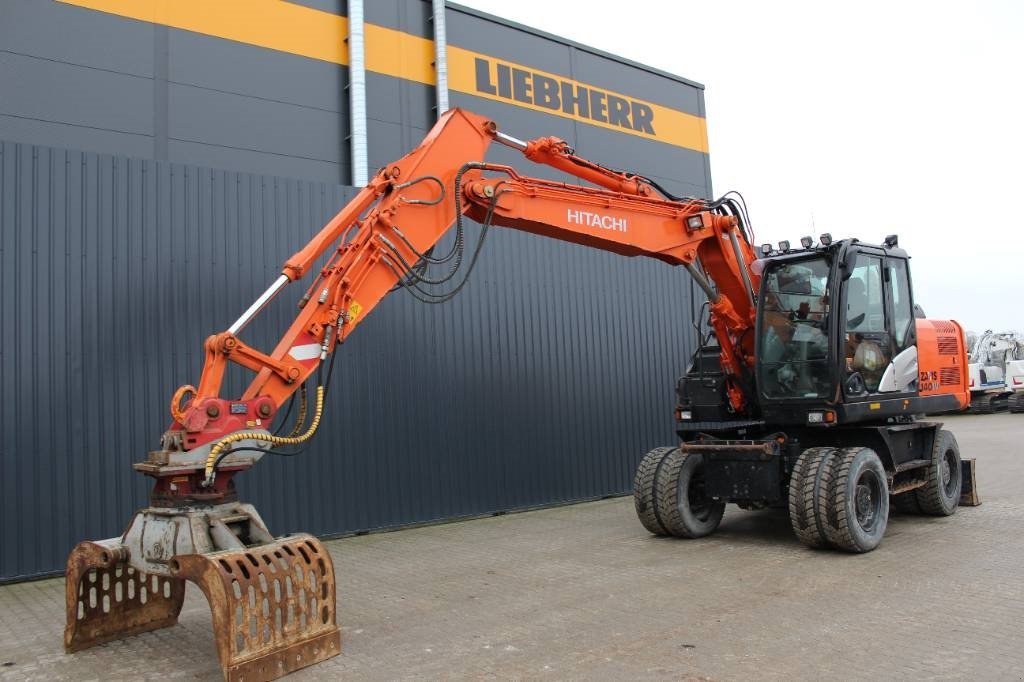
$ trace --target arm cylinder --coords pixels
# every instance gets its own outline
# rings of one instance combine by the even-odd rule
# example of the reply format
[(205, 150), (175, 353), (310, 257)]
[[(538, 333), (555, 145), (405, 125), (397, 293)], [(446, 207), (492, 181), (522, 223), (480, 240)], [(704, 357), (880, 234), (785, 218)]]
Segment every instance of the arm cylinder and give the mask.
[(527, 142), (506, 134), (497, 130), (494, 134), (496, 141), (506, 146), (525, 152), (527, 148), (528, 144)]

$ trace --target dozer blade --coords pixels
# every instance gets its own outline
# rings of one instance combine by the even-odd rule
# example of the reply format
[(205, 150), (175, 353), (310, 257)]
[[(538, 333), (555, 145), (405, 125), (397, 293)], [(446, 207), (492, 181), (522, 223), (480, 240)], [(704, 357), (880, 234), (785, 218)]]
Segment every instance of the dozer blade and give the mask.
[(962, 485), (961, 497), (959, 501), (959, 506), (981, 506), (981, 501), (977, 491), (976, 468), (976, 459), (961, 459)]
[(336, 591), (332, 559), (323, 544), (312, 535), (298, 534), (255, 547), (204, 554), (178, 555), (169, 562), (172, 575), (195, 582), (205, 594), (210, 604), (219, 659), (226, 680), (272, 680), (340, 653), (340, 633), (336, 616)]
[(78, 544), (69, 555), (66, 568), (66, 598), (67, 614), (64, 643), (67, 652), (75, 652), (112, 640), (170, 626), (176, 623), (184, 598), (184, 581), (178, 578), (147, 574), (127, 564), (128, 552), (116, 539), (97, 542), (86, 541)]

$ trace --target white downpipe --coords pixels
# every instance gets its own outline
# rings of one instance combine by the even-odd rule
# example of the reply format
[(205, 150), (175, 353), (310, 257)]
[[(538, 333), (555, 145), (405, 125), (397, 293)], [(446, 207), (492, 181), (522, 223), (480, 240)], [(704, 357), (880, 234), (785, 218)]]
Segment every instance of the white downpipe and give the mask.
[(352, 176), (352, 185), (356, 187), (364, 187), (368, 182), (366, 86), (364, 14), (362, 0), (348, 0), (348, 11), (349, 34), (348, 38), (349, 58), (349, 91), (351, 132), (350, 141)]
[(437, 112), (438, 118), (449, 109), (448, 92), (447, 46), (445, 12), (446, 4), (445, 0), (432, 0), (435, 55), (436, 85), (436, 98)]

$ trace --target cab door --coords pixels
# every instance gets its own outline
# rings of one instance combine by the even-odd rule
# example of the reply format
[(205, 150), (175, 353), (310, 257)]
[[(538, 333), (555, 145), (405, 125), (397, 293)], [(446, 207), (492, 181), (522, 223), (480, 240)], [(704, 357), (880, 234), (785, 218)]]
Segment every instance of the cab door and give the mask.
[(855, 253), (852, 270), (844, 285), (845, 300), (843, 326), (843, 340), (845, 367), (844, 391), (849, 399), (866, 398), (877, 393), (884, 373), (892, 358), (892, 347), (886, 313), (885, 272), (885, 254), (865, 251)]
[(884, 277), (887, 296), (887, 317), (889, 323), (892, 359), (886, 368), (879, 383), (878, 391), (882, 393), (916, 393), (918, 377), (918, 355), (915, 318), (913, 312), (913, 303), (907, 259), (894, 256), (886, 256)]
[(885, 251), (862, 250), (855, 254), (851, 274), (844, 284), (845, 301), (843, 322), (845, 369), (844, 392), (848, 400), (871, 400), (882, 394), (903, 394), (916, 392), (918, 364), (913, 306), (906, 258), (888, 255)]

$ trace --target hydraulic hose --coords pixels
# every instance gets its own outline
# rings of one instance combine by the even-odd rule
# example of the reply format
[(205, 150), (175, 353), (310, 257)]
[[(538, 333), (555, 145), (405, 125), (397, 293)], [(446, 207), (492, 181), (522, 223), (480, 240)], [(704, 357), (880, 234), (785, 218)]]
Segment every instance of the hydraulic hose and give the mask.
[(299, 409), (294, 426), (288, 435), (288, 437), (294, 437), (298, 436), (305, 422), (307, 414), (307, 406), (308, 406), (306, 385), (304, 383), (300, 391), (300, 402)]
[(274, 445), (299, 445), (306, 441), (314, 435), (317, 429), (323, 413), (324, 399), (324, 385), (319, 385), (316, 389), (315, 409), (313, 417), (308, 429), (299, 436), (276, 436), (267, 432), (243, 431), (234, 433), (218, 441), (211, 449), (205, 463), (205, 474), (204, 485), (208, 486), (212, 485), (215, 478), (215, 467), (218, 457), (227, 446), (233, 443), (244, 440), (254, 440), (268, 442)]

